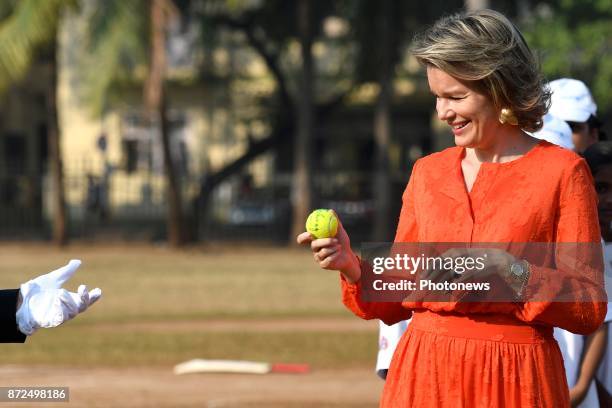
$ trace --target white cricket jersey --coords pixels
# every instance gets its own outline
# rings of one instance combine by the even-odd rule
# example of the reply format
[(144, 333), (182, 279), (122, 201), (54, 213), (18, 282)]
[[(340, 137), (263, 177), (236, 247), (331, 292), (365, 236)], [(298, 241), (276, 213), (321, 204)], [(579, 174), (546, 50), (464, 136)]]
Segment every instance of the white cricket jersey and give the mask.
[[(570, 388), (574, 386), (577, 381), (579, 372), (585, 340), (585, 336), (575, 334), (559, 328), (554, 328), (554, 336), (558, 343), (563, 356), (564, 363), (567, 381)], [(602, 242), (604, 249), (605, 275), (606, 290), (608, 294), (612, 293), (609, 286), (612, 281), (608, 278), (612, 276), (612, 245), (606, 245)], [(599, 408), (599, 402), (595, 383), (592, 381), (586, 396), (582, 403), (577, 407), (581, 408)], [(596, 376), (604, 384), (609, 388), (609, 385), (599, 377), (608, 370), (612, 370), (612, 365), (609, 360), (611, 355), (610, 351), (610, 338), (608, 335), (608, 343), (600, 366)], [(612, 304), (608, 302), (608, 308), (605, 320), (606, 323), (612, 320)], [(609, 372), (607, 378), (612, 378)], [(608, 323), (608, 332), (611, 326)]]
[(395, 350), (401, 338), (407, 327), (409, 320), (405, 321), (402, 321), (393, 325), (389, 326), (380, 321), (379, 338), (379, 347), (376, 367), (376, 371), (388, 369)]

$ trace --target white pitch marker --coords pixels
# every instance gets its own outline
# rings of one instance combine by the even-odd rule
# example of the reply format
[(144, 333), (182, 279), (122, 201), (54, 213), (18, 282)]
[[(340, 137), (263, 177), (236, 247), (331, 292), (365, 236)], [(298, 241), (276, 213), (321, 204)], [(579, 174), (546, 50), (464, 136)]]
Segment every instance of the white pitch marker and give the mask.
[(194, 359), (176, 365), (173, 370), (176, 375), (203, 373), (228, 373), (251, 374), (285, 373), (288, 374), (304, 374), (309, 372), (309, 364), (274, 364), (263, 362), (259, 362), (236, 360), (220, 360), (198, 359)]

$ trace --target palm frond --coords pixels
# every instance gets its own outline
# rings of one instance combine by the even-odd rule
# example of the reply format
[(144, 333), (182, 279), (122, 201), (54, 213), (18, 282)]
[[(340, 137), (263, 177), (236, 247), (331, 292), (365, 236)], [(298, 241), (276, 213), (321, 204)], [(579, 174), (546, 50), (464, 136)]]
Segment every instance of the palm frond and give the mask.
[(48, 42), (56, 35), (58, 21), (63, 7), (75, 5), (73, 0), (22, 0), (17, 2), (13, 10), (4, 20), (0, 21), (0, 91), (4, 90), (7, 86), (22, 79), (28, 71), (34, 54), (38, 48)]
[(88, 18), (88, 28), (85, 34), (85, 44), (82, 57), (79, 63), (82, 75), (81, 82), (83, 86), (80, 95), (91, 110), (94, 115), (99, 115), (105, 107), (112, 83), (122, 71), (128, 71), (144, 62), (144, 57), (146, 46), (148, 14), (143, 0), (106, 0), (97, 2)]
[(3, 0), (5, 1), (0, 1), (0, 21), (1, 21), (7, 18), (13, 11), (17, 2), (17, 0)]

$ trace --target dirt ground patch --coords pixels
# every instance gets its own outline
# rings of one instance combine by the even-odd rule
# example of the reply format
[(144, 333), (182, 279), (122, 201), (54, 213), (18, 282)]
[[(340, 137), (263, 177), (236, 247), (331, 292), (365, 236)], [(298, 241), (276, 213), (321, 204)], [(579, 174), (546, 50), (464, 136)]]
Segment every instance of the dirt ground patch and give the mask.
[[(196, 407), (271, 407), (276, 408), (313, 407), (376, 407), (384, 383), (374, 375), (373, 369), (323, 370), (301, 375), (271, 374), (263, 375), (203, 374), (177, 376), (172, 373), (172, 367), (162, 367), (125, 369), (111, 368), (76, 368), (5, 366), (0, 368), (0, 376), (3, 386), (57, 386), (70, 387), (70, 403), (45, 403), (44, 407), (123, 407), (130, 408), (159, 407), (163, 408)], [(25, 408), (41, 405), (29, 403), (1, 403), (2, 408), (12, 406)]]
[[(377, 406), (383, 383), (374, 373), (378, 322), (366, 322), (347, 313), (340, 299), (338, 274), (319, 270), (308, 250), (230, 246), (198, 248), (175, 251), (162, 247), (127, 245), (75, 244), (59, 250), (44, 244), (0, 244), (0, 287), (12, 288), (75, 257), (83, 260), (83, 266), (67, 287), (74, 290), (80, 282), (103, 289), (103, 298), (87, 313), (63, 327), (39, 332), (23, 345), (3, 345), (3, 359), (0, 368), (0, 386), (64, 386), (70, 388), (70, 403), (0, 403), (0, 407), (108, 407), (113, 408), (170, 407), (361, 408)], [(310, 364), (313, 372), (302, 375), (270, 374), (264, 375), (205, 374), (174, 376), (173, 365), (192, 358), (235, 359)]]

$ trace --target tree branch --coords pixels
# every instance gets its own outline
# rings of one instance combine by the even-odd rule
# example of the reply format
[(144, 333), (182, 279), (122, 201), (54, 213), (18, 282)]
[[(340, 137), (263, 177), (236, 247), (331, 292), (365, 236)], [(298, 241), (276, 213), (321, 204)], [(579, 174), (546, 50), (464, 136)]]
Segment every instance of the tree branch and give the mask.
[(244, 32), (252, 48), (254, 48), (264, 61), (266, 65), (276, 80), (281, 101), (281, 106), (286, 109), (292, 110), (293, 105), (293, 101), (286, 85), (287, 81), (280, 69), (278, 62), (279, 57), (278, 54), (268, 51), (265, 45), (265, 40), (257, 38), (255, 31), (256, 27), (252, 18), (245, 18), (239, 19), (224, 15), (216, 15), (210, 19), (214, 24), (224, 25), (232, 29)]

